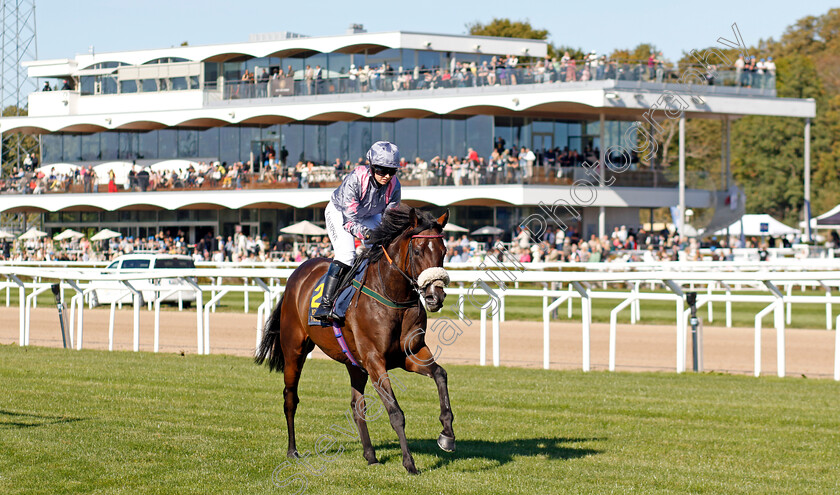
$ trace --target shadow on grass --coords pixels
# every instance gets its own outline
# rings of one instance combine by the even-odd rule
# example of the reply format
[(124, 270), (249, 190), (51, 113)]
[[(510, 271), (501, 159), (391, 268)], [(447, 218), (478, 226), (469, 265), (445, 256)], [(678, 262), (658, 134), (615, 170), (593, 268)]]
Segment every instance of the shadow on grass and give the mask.
[[(78, 422), (85, 420), (82, 418), (70, 418), (62, 416), (49, 416), (0, 410), (0, 429), (16, 429), (36, 427), (58, 424)], [(6, 421), (6, 418), (10, 419), (12, 421)]]
[[(425, 469), (432, 470), (440, 468), (460, 459), (477, 458), (495, 462), (497, 466), (490, 466), (480, 469), (482, 470), (504, 465), (512, 461), (517, 457), (540, 457), (552, 460), (573, 459), (601, 453), (602, 451), (575, 445), (582, 443), (604, 441), (606, 438), (586, 438), (564, 437), (551, 438), (540, 437), (533, 438), (496, 441), (474, 440), (456, 440), (456, 451), (452, 453), (442, 452), (434, 439), (408, 440), (409, 450), (415, 454), (427, 454), (437, 457), (435, 464)], [(391, 441), (377, 445), (374, 449), (395, 449), (396, 453), (381, 454), (379, 460), (384, 463), (392, 459), (398, 462), (402, 459), (398, 442)]]

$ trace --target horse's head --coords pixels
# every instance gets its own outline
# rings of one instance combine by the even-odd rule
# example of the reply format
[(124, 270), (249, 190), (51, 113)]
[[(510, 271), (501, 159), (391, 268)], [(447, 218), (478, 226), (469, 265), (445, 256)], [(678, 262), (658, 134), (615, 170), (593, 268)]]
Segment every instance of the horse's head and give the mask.
[(435, 312), (441, 309), (446, 295), (443, 288), (449, 283), (449, 278), (442, 266), (446, 250), (443, 239), (442, 231), (450, 216), (448, 211), (434, 221), (421, 223), (416, 211), (413, 207), (409, 213), (409, 227), (404, 236), (404, 241), (407, 246), (407, 255), (409, 275), (416, 278), (418, 286), (429, 310)]

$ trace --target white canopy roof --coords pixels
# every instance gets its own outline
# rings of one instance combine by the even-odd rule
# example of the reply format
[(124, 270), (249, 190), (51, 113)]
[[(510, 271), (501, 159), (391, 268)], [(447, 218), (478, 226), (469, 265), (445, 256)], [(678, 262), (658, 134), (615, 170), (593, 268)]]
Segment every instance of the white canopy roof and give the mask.
[(115, 183), (118, 185), (125, 185), (128, 181), (128, 174), (133, 165), (132, 162), (116, 161), (99, 164), (93, 167), (94, 170), (97, 175), (100, 184), (104, 184), (108, 182), (108, 177), (109, 171), (113, 170), (115, 175)]
[[(741, 226), (743, 223), (743, 234), (751, 236), (760, 236), (765, 235), (776, 236), (800, 233), (797, 229), (786, 225), (767, 214), (748, 214), (743, 216), (740, 220), (730, 225), (728, 230), (730, 235), (741, 235)], [(721, 229), (713, 235), (726, 235), (726, 229)]]
[(54, 167), (56, 172), (56, 173), (66, 175), (72, 174), (80, 167), (74, 164), (68, 163), (55, 163), (36, 168), (36, 171), (41, 172), (48, 176), (51, 172)]

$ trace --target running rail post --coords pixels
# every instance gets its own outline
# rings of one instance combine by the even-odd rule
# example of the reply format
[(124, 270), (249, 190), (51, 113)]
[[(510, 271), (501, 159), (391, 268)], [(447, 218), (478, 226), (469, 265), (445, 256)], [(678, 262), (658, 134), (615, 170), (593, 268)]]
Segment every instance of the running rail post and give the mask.
[(543, 312), (543, 369), (549, 369), (550, 365), (550, 315), (553, 310), (558, 307), (567, 300), (571, 300), (573, 292), (568, 292), (551, 303)]
[(617, 316), (619, 312), (629, 305), (631, 306), (631, 315), (637, 299), (637, 295), (634, 291), (629, 298), (626, 299), (613, 309), (610, 314), (609, 352), (609, 362), (608, 367), (609, 371), (615, 371), (616, 353), (616, 340)]
[(19, 346), (25, 346), (25, 310), (24, 306), (25, 302), (25, 287), (23, 282), (15, 275), (10, 274), (6, 276), (15, 282), (19, 289)]
[(774, 325), (776, 333), (777, 347), (777, 375), (784, 378), (786, 369), (785, 348), (785, 335), (784, 312), (784, 297), (781, 291), (770, 281), (763, 281), (764, 285), (777, 297), (777, 304), (774, 310)]
[(835, 350), (834, 373), (834, 377), (835, 381), (840, 381), (840, 329), (840, 316), (839, 314), (835, 323)]
[(581, 297), (582, 315), (582, 369), (585, 373), (590, 370), (590, 342), (591, 320), (591, 300), (588, 287), (584, 288), (580, 281), (573, 281), (574, 287)]
[(193, 288), (196, 293), (196, 319), (197, 341), (197, 354), (203, 354), (204, 345), (203, 344), (203, 293), (198, 283), (197, 279), (189, 278), (184, 277), (182, 280)]
[(831, 330), (832, 318), (832, 306), (831, 299), (832, 295), (830, 286), (823, 282), (824, 281), (819, 281), (819, 284), (824, 288), (826, 295), (826, 330)]
[(684, 312), (684, 304), (685, 306), (684, 294), (680, 286), (672, 280), (663, 280), (663, 282), (676, 296), (676, 312), (677, 316), (676, 321), (676, 372), (679, 373), (685, 372), (686, 368), (686, 342)]

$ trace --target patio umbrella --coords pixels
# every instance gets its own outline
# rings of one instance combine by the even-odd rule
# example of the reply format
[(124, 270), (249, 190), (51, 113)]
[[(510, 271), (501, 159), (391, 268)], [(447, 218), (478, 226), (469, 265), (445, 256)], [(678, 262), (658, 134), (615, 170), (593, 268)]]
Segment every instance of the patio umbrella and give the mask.
[(444, 226), (443, 231), (450, 232), (468, 232), (468, 229), (465, 228), (452, 223), (448, 223)]
[(0, 229), (0, 238), (14, 238), (17, 236), (16, 235)]
[(491, 226), (485, 226), (471, 232), (471, 235), (492, 235), (492, 236), (505, 234), (504, 230), (497, 227)]
[(93, 236), (91, 238), (92, 241), (97, 241), (110, 239), (116, 237), (122, 236), (122, 234), (118, 232), (107, 229), (103, 229), (103, 230), (97, 233)]
[(18, 237), (18, 239), (22, 239), (26, 240), (30, 239), (34, 239), (46, 236), (48, 233), (37, 230), (34, 226), (25, 233)]
[(57, 235), (52, 239), (57, 240), (62, 240), (71, 238), (75, 238), (84, 237), (83, 233), (76, 231), (72, 229), (67, 229)]
[(295, 224), (280, 229), (281, 232), (291, 234), (295, 234), (307, 236), (316, 235), (326, 235), (328, 231), (308, 221), (302, 221)]

